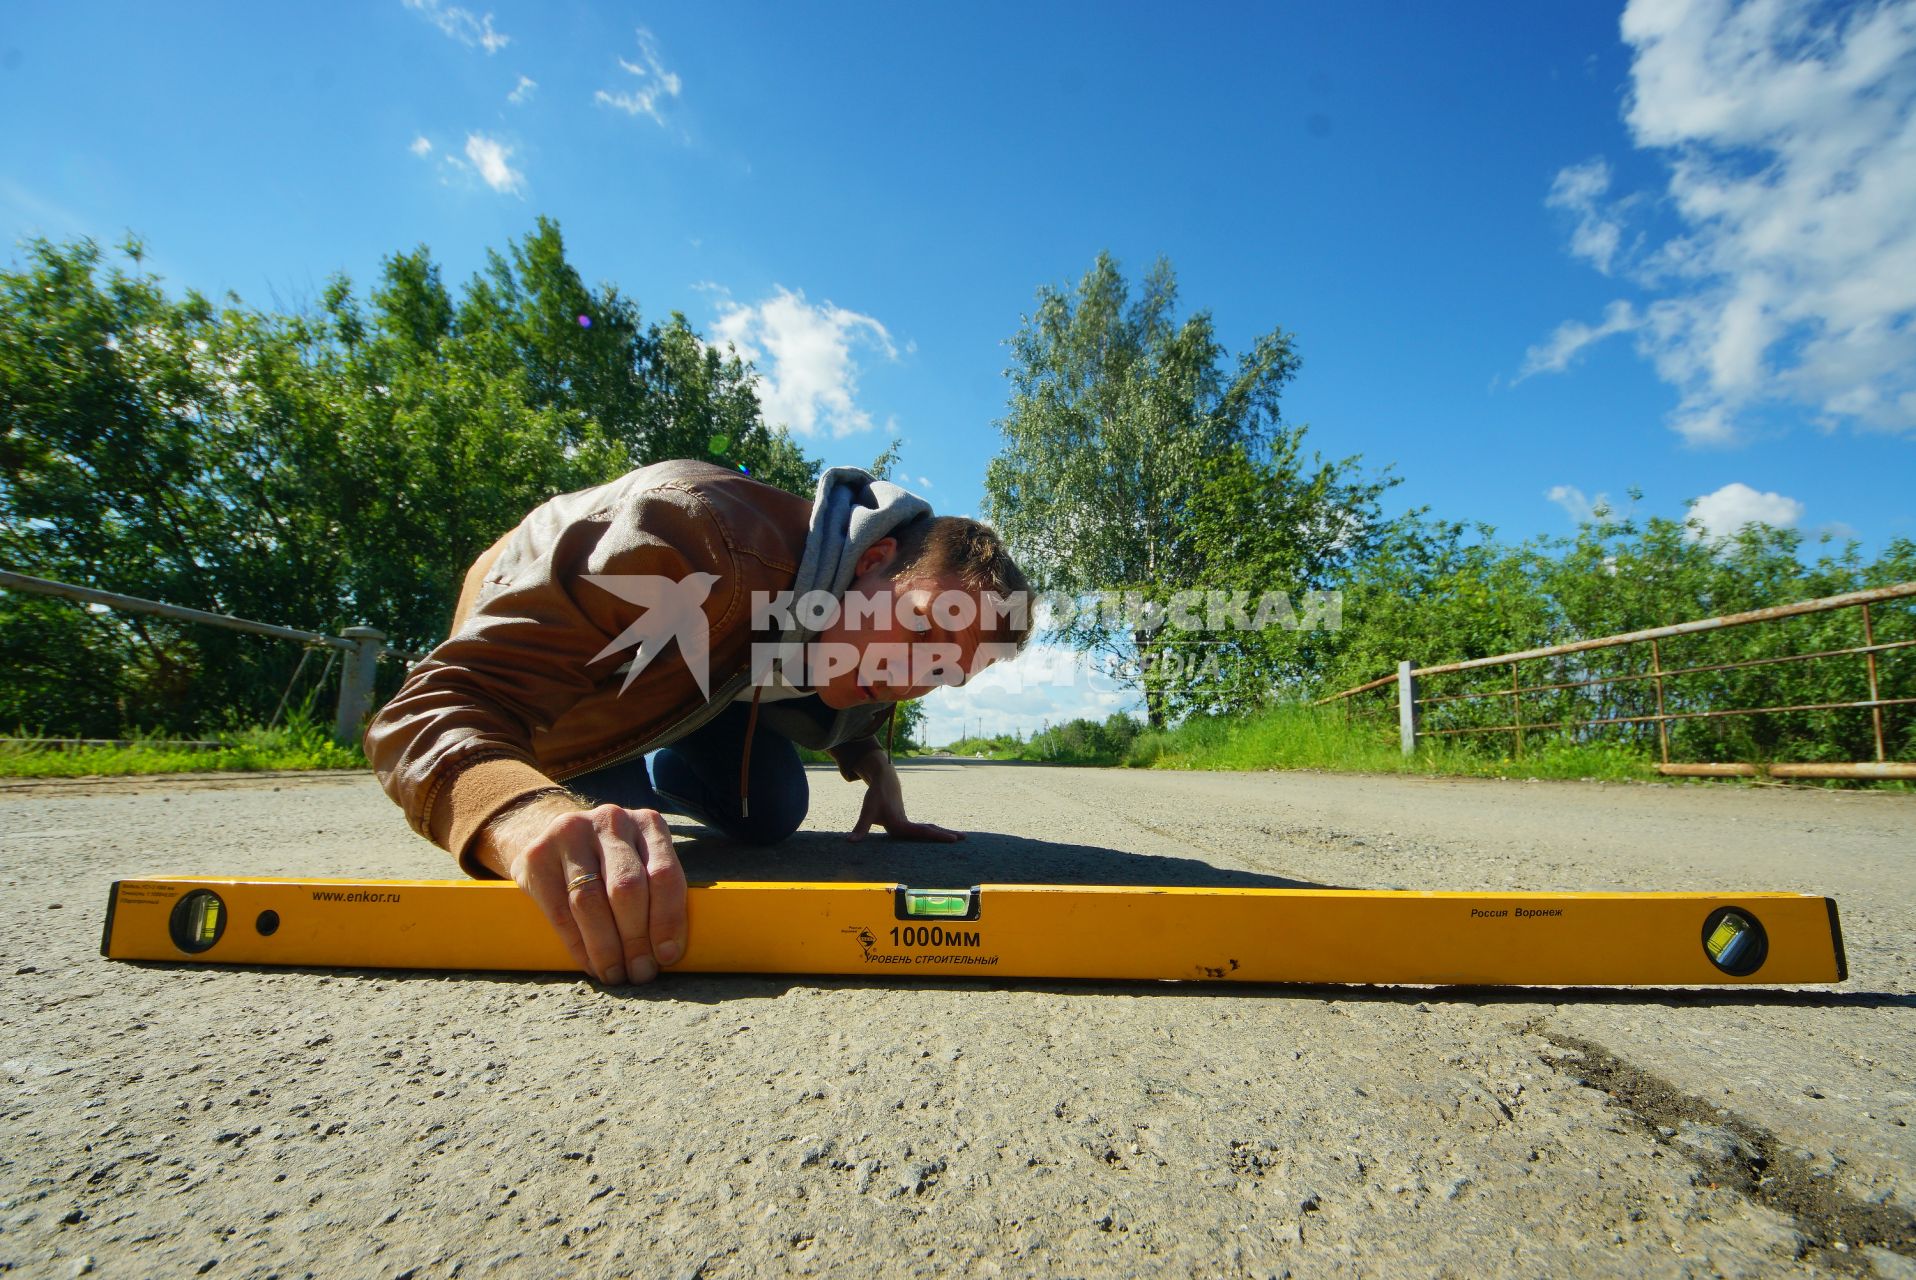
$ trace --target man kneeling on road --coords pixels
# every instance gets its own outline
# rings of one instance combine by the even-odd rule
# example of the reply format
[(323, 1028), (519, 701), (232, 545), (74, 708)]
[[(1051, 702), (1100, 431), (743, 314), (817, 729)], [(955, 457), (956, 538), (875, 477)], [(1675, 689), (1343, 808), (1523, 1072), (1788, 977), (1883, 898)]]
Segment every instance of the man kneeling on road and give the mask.
[(609, 984), (648, 980), (685, 954), (685, 877), (662, 813), (678, 813), (747, 843), (773, 844), (796, 832), (808, 809), (808, 781), (794, 744), (831, 752), (844, 779), (868, 785), (852, 840), (879, 825), (895, 838), (952, 841), (961, 834), (907, 818), (898, 777), (875, 733), (900, 702), (964, 680), (1029, 639), (1029, 584), (994, 532), (969, 518), (935, 517), (926, 501), (852, 467), (827, 471), (813, 503), (705, 462), (664, 462), (540, 505), (468, 570), (448, 638), (424, 660), (369, 725), (364, 746), (378, 778), (417, 831), (452, 853), (469, 876), (513, 879), (538, 905), (582, 969)]

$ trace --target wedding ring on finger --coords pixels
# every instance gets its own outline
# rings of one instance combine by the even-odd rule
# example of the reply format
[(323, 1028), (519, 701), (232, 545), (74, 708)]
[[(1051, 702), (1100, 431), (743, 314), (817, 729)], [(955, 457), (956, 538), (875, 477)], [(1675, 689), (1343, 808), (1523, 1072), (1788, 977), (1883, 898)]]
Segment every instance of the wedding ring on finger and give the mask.
[(600, 874), (595, 872), (585, 872), (574, 877), (567, 882), (567, 889), (568, 893), (576, 891), (584, 886), (601, 880)]

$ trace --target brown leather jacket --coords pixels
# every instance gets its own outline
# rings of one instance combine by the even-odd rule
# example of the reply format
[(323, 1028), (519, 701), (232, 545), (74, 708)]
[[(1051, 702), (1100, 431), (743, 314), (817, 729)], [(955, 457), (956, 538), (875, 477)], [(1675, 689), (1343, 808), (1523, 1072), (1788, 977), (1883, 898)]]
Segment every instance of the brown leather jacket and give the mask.
[[(416, 831), (454, 854), (468, 875), (491, 876), (472, 856), (477, 833), (491, 818), (526, 795), (677, 739), (720, 712), (749, 682), (750, 645), (776, 637), (751, 630), (752, 593), (788, 590), (795, 581), (812, 514), (810, 502), (721, 467), (699, 462), (667, 462), (644, 467), (608, 484), (551, 499), (485, 552), (468, 571), (448, 639), (432, 651), (370, 723), (363, 744), (377, 777)], [(709, 698), (701, 694), (675, 643), (649, 663), (621, 694), (631, 649), (592, 660), (640, 614), (639, 608), (582, 579), (583, 574), (658, 575), (677, 581), (700, 571), (718, 576), (703, 606), (710, 631)], [(866, 754), (881, 749), (872, 731), (887, 708), (872, 707), (867, 714), (829, 716), (809, 745), (831, 751), (848, 781)]]

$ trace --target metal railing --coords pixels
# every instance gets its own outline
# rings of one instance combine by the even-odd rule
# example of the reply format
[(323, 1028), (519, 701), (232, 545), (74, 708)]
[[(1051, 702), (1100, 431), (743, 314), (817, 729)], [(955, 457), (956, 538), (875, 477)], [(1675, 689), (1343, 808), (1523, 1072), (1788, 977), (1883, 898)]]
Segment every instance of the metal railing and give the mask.
[(149, 745), (182, 750), (213, 750), (225, 747), (227, 743), (217, 740), (153, 738), (147, 739), (59, 738), (22, 738), (0, 736), (0, 746), (39, 748), (52, 747), (124, 747), (140, 745)]
[(361, 721), (371, 712), (377, 662), (383, 658), (396, 658), (410, 663), (419, 661), (421, 656), (385, 646), (385, 633), (369, 626), (346, 627), (339, 636), (271, 624), (0, 570), (0, 588), (68, 599), (121, 611), (140, 613), (299, 642), (309, 648), (326, 647), (345, 654), (333, 735), (344, 743), (358, 742)]
[[(1877, 642), (1870, 606), (1916, 597), (1916, 581), (1886, 587), (1546, 647), (1425, 667), (1403, 660), (1397, 672), (1318, 700), (1320, 706), (1395, 685), (1401, 748), (1409, 756), (1422, 738), (1509, 733), (1515, 754), (1521, 756), (1526, 732), (1654, 723), (1659, 747), (1658, 772), (1678, 776), (1750, 776), (1764, 772), (1777, 777), (1847, 777), (1916, 779), (1916, 763), (1887, 760), (1884, 711), (1916, 703), (1916, 697), (1883, 697), (1878, 656), (1916, 647), (1916, 638)], [(1747, 763), (1673, 763), (1670, 759), (1670, 726), (1679, 721), (1848, 709), (1869, 710), (1874, 743), (1873, 762), (1780, 763), (1761, 768)], [(1669, 684), (1679, 677), (1840, 658), (1859, 658), (1868, 698), (1745, 707), (1671, 707)], [(1722, 662), (1665, 667), (1661, 642), (1675, 638), (1851, 608), (1859, 610), (1861, 644)], [(1655, 712), (1525, 720), (1523, 697), (1648, 682), (1655, 686)], [(1520, 664), (1647, 643), (1648, 669), (1526, 685), (1522, 682)], [(1507, 723), (1428, 728), (1423, 725), (1425, 709), (1491, 699), (1509, 701)], [(1419, 687), (1430, 678), (1508, 665), (1509, 685), (1435, 696), (1423, 696)]]

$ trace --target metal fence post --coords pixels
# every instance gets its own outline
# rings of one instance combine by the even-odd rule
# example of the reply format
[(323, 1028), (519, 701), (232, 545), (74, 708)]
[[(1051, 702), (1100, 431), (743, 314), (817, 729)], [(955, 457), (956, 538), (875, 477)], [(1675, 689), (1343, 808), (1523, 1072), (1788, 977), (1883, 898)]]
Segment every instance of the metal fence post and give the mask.
[(1523, 728), (1520, 701), (1519, 663), (1514, 661), (1510, 664), (1512, 668), (1511, 685), (1511, 697), (1513, 732), (1513, 758), (1521, 759), (1523, 752)]
[(1416, 685), (1412, 661), (1406, 660), (1399, 663), (1398, 684), (1400, 739), (1402, 753), (1406, 756), (1413, 756), (1416, 751), (1418, 731), (1418, 718)]
[(1652, 672), (1655, 678), (1657, 722), (1661, 762), (1664, 766), (1669, 764), (1669, 723), (1666, 718), (1665, 685), (1660, 659), (1660, 649), (1657, 639), (1653, 638), (1649, 641), (1652, 661)]
[(341, 743), (356, 744), (361, 736), (361, 724), (371, 711), (377, 664), (384, 647), (385, 634), (376, 628), (357, 626), (344, 629), (341, 637), (353, 641), (354, 647), (343, 666), (334, 735)]
[(1861, 615), (1866, 652), (1865, 656), (1874, 735), (1875, 757), (1878, 762), (1885, 761), (1884, 721), (1878, 682), (1878, 674), (1870, 606), (1866, 601), (1861, 606)]

